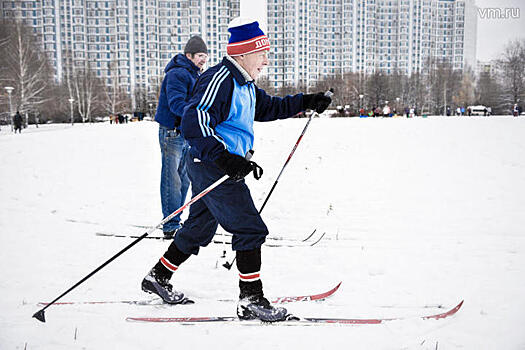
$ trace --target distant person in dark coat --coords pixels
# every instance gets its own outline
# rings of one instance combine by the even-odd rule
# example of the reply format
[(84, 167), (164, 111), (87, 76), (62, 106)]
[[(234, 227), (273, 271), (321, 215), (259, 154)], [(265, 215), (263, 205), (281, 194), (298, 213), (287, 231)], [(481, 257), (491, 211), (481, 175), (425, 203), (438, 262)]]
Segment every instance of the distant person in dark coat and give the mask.
[(19, 133), (21, 133), (23, 121), (22, 117), (19, 112), (18, 110), (14, 117), (14, 132), (16, 133), (17, 129)]

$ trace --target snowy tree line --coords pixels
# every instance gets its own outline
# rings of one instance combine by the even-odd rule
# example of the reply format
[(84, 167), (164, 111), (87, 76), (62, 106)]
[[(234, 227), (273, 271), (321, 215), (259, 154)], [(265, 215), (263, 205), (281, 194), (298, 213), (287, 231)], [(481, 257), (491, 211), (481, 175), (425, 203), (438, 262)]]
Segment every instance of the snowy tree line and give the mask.
[[(355, 115), (361, 107), (368, 110), (384, 106), (386, 102), (400, 112), (405, 108), (413, 107), (422, 113), (441, 115), (445, 113), (447, 105), (452, 111), (457, 107), (466, 107), (472, 105), (483, 105), (492, 108), (493, 114), (511, 114), (512, 107), (517, 103), (523, 107), (525, 96), (525, 40), (516, 40), (508, 43), (491, 70), (480, 72), (478, 77), (470, 66), (462, 70), (454, 70), (450, 62), (428, 60), (424, 71), (410, 75), (397, 71), (391, 74), (378, 71), (373, 74), (353, 73), (346, 73), (328, 77), (308, 89), (312, 91), (324, 91), (333, 86), (336, 92), (332, 106), (348, 106)], [(297, 86), (287, 86), (277, 89), (273, 89), (269, 81), (264, 78), (258, 81), (258, 86), (265, 89), (268, 93), (282, 96), (308, 90), (304, 83)]]
[(95, 116), (104, 116), (110, 114), (124, 113), (130, 111), (130, 104), (129, 97), (118, 84), (118, 77), (115, 63), (110, 67), (111, 75), (111, 84), (107, 84), (95, 74), (94, 66), (95, 62), (86, 61), (80, 62), (73, 62), (71, 49), (66, 46), (63, 54), (63, 74), (61, 82), (55, 81), (53, 68), (31, 28), (17, 21), (3, 20), (0, 23), (0, 83), (2, 87), (0, 97), (0, 122), (8, 123), (9, 97), (4, 87), (9, 86), (13, 87), (12, 96), (12, 103), (13, 113), (19, 111), (26, 119), (26, 123), (34, 123), (37, 119), (41, 123), (50, 120), (54, 122), (71, 122), (71, 113), (76, 122), (92, 122)]
[[(398, 72), (389, 75), (379, 71), (373, 74), (353, 73), (344, 73), (328, 77), (307, 89), (303, 82), (296, 86), (288, 85), (275, 90), (265, 76), (258, 80), (258, 85), (270, 94), (283, 96), (288, 94), (305, 91), (323, 91), (332, 87), (336, 90), (333, 106), (348, 105), (355, 112), (361, 108), (369, 109), (384, 105), (388, 101), (391, 106), (401, 111), (407, 107), (413, 107), (423, 113), (443, 114), (446, 106), (455, 107), (481, 104), (492, 108), (493, 114), (509, 114), (514, 103), (523, 104), (525, 92), (525, 40), (509, 42), (497, 61), (495, 70), (480, 73), (476, 78), (475, 72), (468, 67), (462, 71), (454, 70), (449, 62), (428, 61), (424, 71), (410, 75)], [(132, 112), (130, 97), (119, 84), (120, 77), (114, 60), (109, 66), (110, 78), (107, 82), (96, 76), (93, 61), (74, 61), (71, 49), (66, 46), (63, 54), (63, 76), (61, 82), (55, 82), (53, 68), (32, 30), (19, 22), (4, 20), (0, 24), (0, 82), (2, 87), (13, 86), (12, 98), (13, 112), (19, 111), (30, 124), (38, 117), (39, 121), (70, 122), (71, 106), (75, 121), (90, 122), (97, 116)], [(153, 92), (148, 93), (139, 87), (135, 89), (136, 110), (146, 113), (154, 110), (161, 82), (159, 79)], [(0, 122), (8, 121), (9, 104), (7, 91), (3, 87), (0, 93)], [(112, 52), (116, 59), (116, 52)]]

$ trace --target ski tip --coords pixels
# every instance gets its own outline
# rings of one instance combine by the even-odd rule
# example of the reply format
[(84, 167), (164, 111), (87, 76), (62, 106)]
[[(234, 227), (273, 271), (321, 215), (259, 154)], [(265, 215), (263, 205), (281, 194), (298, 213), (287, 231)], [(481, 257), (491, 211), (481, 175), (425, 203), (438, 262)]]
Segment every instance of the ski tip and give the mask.
[(302, 240), (302, 242), (306, 242), (308, 240), (316, 233), (317, 229), (318, 228), (315, 228), (310, 235), (306, 237), (306, 238)]
[(462, 306), (464, 302), (464, 300), (461, 300), (455, 307), (446, 312), (440, 314), (423, 317), (423, 319), (434, 319), (436, 320), (445, 318), (451, 316), (455, 314), (459, 311)]
[(457, 312), (462, 306), (464, 302), (464, 300), (461, 300), (454, 308), (449, 311), (450, 312), (454, 311), (453, 312), (453, 313)]
[(40, 321), (44, 323), (46, 322), (45, 318), (45, 314), (43, 309), (35, 313), (32, 317), (35, 318)]

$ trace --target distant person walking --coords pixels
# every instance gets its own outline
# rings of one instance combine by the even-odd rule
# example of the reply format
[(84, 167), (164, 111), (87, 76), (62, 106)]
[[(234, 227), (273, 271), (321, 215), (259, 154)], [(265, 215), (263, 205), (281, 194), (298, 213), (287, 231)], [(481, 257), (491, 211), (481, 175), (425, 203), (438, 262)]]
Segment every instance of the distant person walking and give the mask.
[[(189, 147), (187, 141), (181, 136), (180, 127), (182, 114), (189, 100), (196, 81), (200, 75), (201, 71), (207, 60), (207, 47), (200, 36), (192, 36), (186, 44), (184, 54), (180, 53), (173, 57), (165, 69), (165, 75), (161, 88), (155, 119), (159, 124), (159, 140), (162, 157), (161, 179), (160, 188), (163, 217), (166, 217), (184, 204), (189, 186), (189, 179), (187, 174), (185, 162), (183, 160)], [(164, 238), (173, 238), (175, 231), (181, 227), (181, 212), (163, 226)]]
[(387, 105), (385, 105), (383, 109), (383, 116), (386, 117), (390, 117), (391, 115), (390, 116), (391, 111), (389, 106)]
[(13, 120), (14, 122), (14, 132), (16, 133), (18, 129), (19, 134), (20, 133), (21, 133), (23, 121), (22, 117), (19, 112), (18, 110), (15, 115)]
[(514, 117), (518, 117), (520, 113), (520, 109), (518, 105), (519, 104), (515, 104), (513, 108), (513, 115)]

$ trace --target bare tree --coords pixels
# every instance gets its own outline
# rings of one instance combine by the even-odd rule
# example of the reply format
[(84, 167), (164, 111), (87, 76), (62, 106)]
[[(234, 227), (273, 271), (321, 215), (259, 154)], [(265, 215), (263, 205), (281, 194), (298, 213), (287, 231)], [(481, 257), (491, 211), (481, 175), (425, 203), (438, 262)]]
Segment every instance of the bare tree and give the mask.
[(87, 121), (92, 122), (92, 112), (99, 98), (99, 92), (102, 85), (100, 81), (96, 76), (94, 71), (91, 67), (91, 62), (85, 59), (83, 68), (75, 68), (72, 78), (72, 84), (74, 96), (76, 97), (75, 103), (79, 114), (83, 123)]
[(340, 103), (341, 106), (349, 105), (351, 109), (357, 113), (359, 109), (364, 106), (360, 105), (362, 101), (360, 97), (361, 94), (365, 95), (360, 88), (360, 76), (356, 73), (349, 72), (343, 74), (342, 78), (342, 82), (340, 90), (335, 90), (334, 93), (340, 94), (343, 98)]
[[(7, 48), (10, 37), (9, 33), (8, 26), (5, 20), (0, 20), (0, 52), (3, 54), (0, 54), (0, 82), (1, 86), (7, 86), (9, 81), (7, 71), (7, 67), (5, 63), (5, 56), (3, 53)], [(10, 113), (3, 111), (9, 111), (8, 95), (3, 88), (0, 92), (0, 102), (2, 114), (3, 114), (2, 119), (6, 122), (10, 117)]]
[(316, 83), (311, 91), (313, 93), (324, 92), (330, 89), (334, 89), (334, 94), (332, 97), (332, 106), (345, 105), (343, 104), (349, 103), (348, 101), (350, 98), (347, 87), (345, 85), (345, 79), (339, 74), (334, 75), (330, 75), (321, 80)]
[(389, 78), (389, 85), (390, 99), (392, 102), (395, 109), (398, 114), (403, 114), (405, 107), (409, 104), (408, 101), (410, 100), (411, 88), (410, 86), (409, 77), (403, 72), (396, 70)]
[(265, 75), (258, 78), (256, 83), (257, 87), (263, 90), (268, 94), (272, 96), (275, 95), (275, 90), (270, 81), (267, 75)]
[(15, 108), (23, 114), (36, 111), (47, 99), (44, 93), (46, 89), (53, 85), (52, 80), (51, 68), (48, 62), (48, 58), (42, 51), (36, 40), (36, 38), (30, 28), (17, 21), (11, 22), (4, 21), (2, 24), (2, 32), (4, 32), (0, 41), (2, 45), (2, 83), (10, 85), (14, 87), (13, 95), (13, 101)]
[(461, 71), (455, 70), (450, 62), (446, 61), (435, 61), (432, 65), (426, 72), (425, 76), (426, 84), (429, 89), (428, 102), (427, 100), (429, 112), (437, 114), (444, 114), (446, 111), (446, 107), (453, 104), (453, 96), (457, 96), (457, 92), (461, 81)]
[(475, 100), (475, 86), (474, 75), (472, 71), (467, 67), (463, 72), (460, 84), (456, 94), (453, 98), (453, 100), (457, 106), (461, 106), (466, 107), (472, 104)]
[(479, 105), (483, 105), (491, 108), (493, 114), (503, 114), (505, 111), (505, 103), (504, 101), (502, 87), (499, 82), (497, 75), (492, 73), (489, 71), (487, 72), (482, 72), (477, 80), (475, 94), (476, 92), (476, 98), (475, 103)]
[[(2, 19), (0, 22), (0, 48), (2, 53), (6, 51), (10, 38), (10, 36), (9, 31), (10, 27), (9, 23)], [(1, 55), (0, 56), (0, 63), (2, 63), (0, 66), (0, 76), (3, 81), (7, 76), (6, 72), (7, 68), (4, 61), (5, 59), (5, 55), (3, 54)]]
[(505, 48), (501, 58), (498, 62), (501, 66), (502, 70), (503, 87), (504, 85), (508, 98), (507, 104), (509, 104), (519, 103), (519, 100), (524, 98), (525, 92), (525, 40), (516, 40), (510, 42)]
[(148, 113), (150, 110), (150, 108), (148, 104), (148, 94), (147, 89), (141, 86), (136, 86), (135, 89), (135, 98), (136, 104), (135, 111), (132, 112)]
[(102, 103), (102, 106), (105, 112), (109, 113), (114, 115), (130, 109), (130, 103), (129, 98), (125, 91), (121, 88), (120, 83), (120, 76), (117, 65), (117, 62), (114, 58), (110, 64), (110, 77), (111, 81), (110, 84), (104, 84)]
[(374, 73), (368, 76), (366, 88), (370, 103), (372, 104), (374, 108), (382, 105), (388, 99), (387, 95), (388, 91), (388, 84), (389, 86), (388, 78), (384, 72), (378, 70)]
[(298, 87), (290, 83), (287, 83), (277, 89), (276, 94), (276, 95), (284, 97), (284, 96), (288, 95), (292, 95), (297, 93), (298, 91)]
[(426, 84), (424, 75), (418, 72), (412, 74), (408, 79), (408, 91), (407, 96), (405, 101), (405, 105), (410, 108), (412, 107), (418, 110), (423, 106), (427, 93), (425, 88)]

